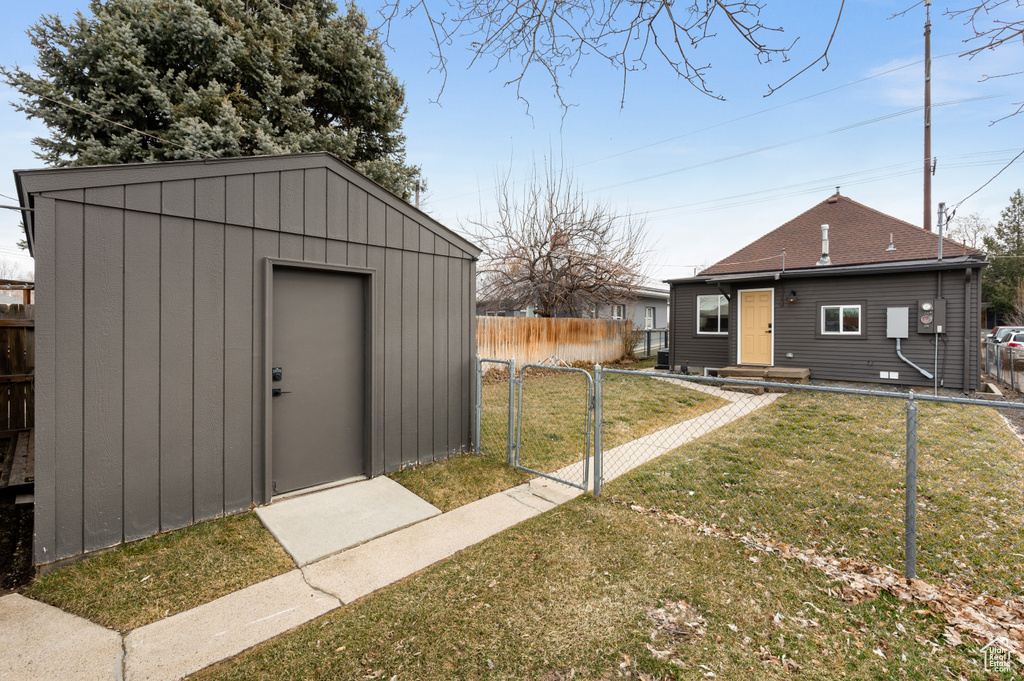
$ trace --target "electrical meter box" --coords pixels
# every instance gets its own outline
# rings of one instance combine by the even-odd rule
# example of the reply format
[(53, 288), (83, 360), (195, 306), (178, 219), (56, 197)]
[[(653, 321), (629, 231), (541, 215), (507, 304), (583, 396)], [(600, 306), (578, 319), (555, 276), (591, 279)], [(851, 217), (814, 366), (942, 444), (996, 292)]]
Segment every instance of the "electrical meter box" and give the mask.
[(919, 300), (917, 312), (917, 332), (923, 334), (934, 334), (945, 333), (946, 325), (946, 299), (935, 299), (933, 300)]
[(887, 338), (908, 338), (909, 332), (909, 307), (889, 307), (887, 310)]

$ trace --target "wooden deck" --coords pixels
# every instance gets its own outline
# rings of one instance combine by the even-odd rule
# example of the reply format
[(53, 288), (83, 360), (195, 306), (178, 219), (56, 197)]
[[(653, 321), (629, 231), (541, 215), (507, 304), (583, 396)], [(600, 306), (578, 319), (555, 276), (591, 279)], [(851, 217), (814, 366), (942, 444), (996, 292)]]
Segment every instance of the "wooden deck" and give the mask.
[(29, 485), (34, 483), (34, 430), (29, 429), (14, 431), (7, 431), (0, 433), (0, 489)]

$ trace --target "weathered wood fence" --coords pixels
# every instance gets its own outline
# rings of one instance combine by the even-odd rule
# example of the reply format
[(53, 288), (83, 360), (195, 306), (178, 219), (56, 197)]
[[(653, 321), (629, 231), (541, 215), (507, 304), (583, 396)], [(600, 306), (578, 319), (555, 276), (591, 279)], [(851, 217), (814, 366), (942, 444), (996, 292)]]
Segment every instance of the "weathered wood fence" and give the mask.
[(34, 305), (0, 305), (0, 488), (33, 482), (34, 476), (34, 451), (32, 434), (34, 425)]
[(502, 317), (477, 317), (477, 353), (483, 358), (515, 359), (517, 366), (541, 362), (554, 356), (564, 361), (611, 362), (622, 357), (630, 341), (631, 323), (627, 320)]

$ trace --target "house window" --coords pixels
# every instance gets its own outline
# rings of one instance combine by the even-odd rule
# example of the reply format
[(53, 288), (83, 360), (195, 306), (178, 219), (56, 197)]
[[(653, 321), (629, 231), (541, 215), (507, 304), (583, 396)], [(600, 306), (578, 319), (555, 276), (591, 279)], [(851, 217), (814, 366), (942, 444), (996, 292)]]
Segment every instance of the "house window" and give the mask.
[(723, 295), (697, 296), (698, 306), (698, 334), (728, 334), (729, 300)]
[(645, 329), (651, 329), (655, 328), (655, 307), (645, 307)]
[(625, 319), (625, 304), (619, 304), (617, 305), (612, 305), (612, 319)]
[(822, 305), (821, 310), (821, 334), (838, 335), (861, 335), (861, 305)]

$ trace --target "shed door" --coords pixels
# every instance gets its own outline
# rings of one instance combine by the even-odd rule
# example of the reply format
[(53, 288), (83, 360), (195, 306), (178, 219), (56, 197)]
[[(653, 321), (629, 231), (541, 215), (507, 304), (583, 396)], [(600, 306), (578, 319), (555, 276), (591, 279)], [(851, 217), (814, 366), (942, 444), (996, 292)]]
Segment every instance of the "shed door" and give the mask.
[(773, 289), (745, 291), (740, 292), (740, 364), (772, 365), (772, 355)]
[(274, 269), (273, 290), (272, 367), (281, 367), (281, 380), (270, 380), (269, 387), (281, 389), (281, 394), (272, 397), (272, 467), (273, 493), (277, 494), (365, 474), (366, 370), (366, 278), (360, 275), (284, 267)]

